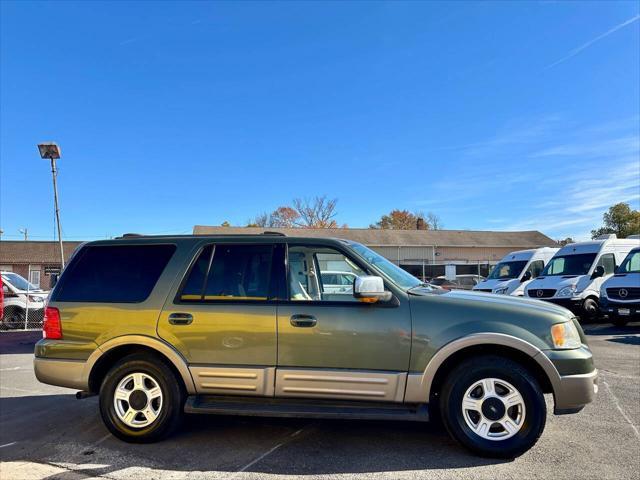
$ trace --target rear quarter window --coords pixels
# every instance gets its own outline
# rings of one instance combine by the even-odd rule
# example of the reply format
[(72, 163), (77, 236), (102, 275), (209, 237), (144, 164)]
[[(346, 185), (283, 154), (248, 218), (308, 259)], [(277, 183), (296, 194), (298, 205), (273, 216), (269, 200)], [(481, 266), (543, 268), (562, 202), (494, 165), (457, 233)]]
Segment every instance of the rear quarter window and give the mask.
[(52, 301), (65, 302), (118, 303), (138, 303), (147, 299), (168, 262), (176, 249), (175, 245), (111, 245), (107, 246), (86, 246), (75, 256), (62, 277), (52, 296)]

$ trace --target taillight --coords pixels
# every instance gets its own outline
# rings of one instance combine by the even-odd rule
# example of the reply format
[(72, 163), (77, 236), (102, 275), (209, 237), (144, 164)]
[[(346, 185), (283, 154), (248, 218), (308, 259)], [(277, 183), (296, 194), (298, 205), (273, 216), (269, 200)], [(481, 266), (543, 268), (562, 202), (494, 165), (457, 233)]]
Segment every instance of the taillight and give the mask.
[(62, 330), (59, 309), (52, 307), (46, 307), (45, 310), (43, 325), (43, 338), (48, 339), (62, 339)]

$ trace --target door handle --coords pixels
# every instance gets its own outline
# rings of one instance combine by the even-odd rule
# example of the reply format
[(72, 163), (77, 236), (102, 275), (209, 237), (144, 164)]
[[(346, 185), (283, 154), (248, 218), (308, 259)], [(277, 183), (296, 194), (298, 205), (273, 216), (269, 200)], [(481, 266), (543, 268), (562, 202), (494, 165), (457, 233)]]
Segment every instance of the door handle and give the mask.
[(317, 320), (314, 316), (310, 315), (301, 314), (297, 314), (290, 317), (290, 324), (295, 327), (299, 327), (306, 328), (313, 327), (317, 324)]
[(171, 313), (168, 318), (169, 323), (173, 325), (187, 325), (191, 324), (193, 320), (193, 316), (188, 313)]

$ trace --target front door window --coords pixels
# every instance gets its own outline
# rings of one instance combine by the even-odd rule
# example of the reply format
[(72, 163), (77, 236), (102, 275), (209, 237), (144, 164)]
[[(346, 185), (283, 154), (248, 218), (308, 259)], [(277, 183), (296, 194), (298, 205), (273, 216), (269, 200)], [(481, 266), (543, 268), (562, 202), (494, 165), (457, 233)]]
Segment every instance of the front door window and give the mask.
[(357, 277), (368, 274), (358, 266), (354, 262), (338, 251), (331, 248), (304, 246), (290, 246), (288, 255), (289, 273), (288, 271), (289, 297), (291, 301), (341, 301), (354, 302), (358, 301), (353, 296), (353, 283)]

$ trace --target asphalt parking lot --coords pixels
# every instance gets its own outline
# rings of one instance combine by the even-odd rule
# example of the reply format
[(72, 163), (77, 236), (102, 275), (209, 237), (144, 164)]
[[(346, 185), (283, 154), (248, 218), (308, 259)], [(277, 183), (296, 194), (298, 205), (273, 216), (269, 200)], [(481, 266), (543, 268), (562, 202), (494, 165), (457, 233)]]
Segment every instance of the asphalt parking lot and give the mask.
[(0, 333), (0, 479), (49, 479), (72, 480), (90, 478), (135, 479), (283, 478), (296, 476), (349, 479), (401, 478), (474, 479), (555, 478), (640, 479), (640, 322), (623, 328), (615, 328), (607, 324), (587, 326), (586, 330), (600, 371), (600, 391), (596, 401), (579, 414), (559, 417), (549, 415), (545, 432), (534, 449), (514, 461), (493, 460), (476, 457), (461, 448), (436, 426), (379, 422), (333, 421), (190, 416), (179, 434), (161, 443), (149, 445), (126, 444), (112, 437), (101, 423), (95, 397), (79, 401), (71, 390), (43, 385), (37, 382), (32, 371), (33, 344), (40, 336), (40, 332)]

